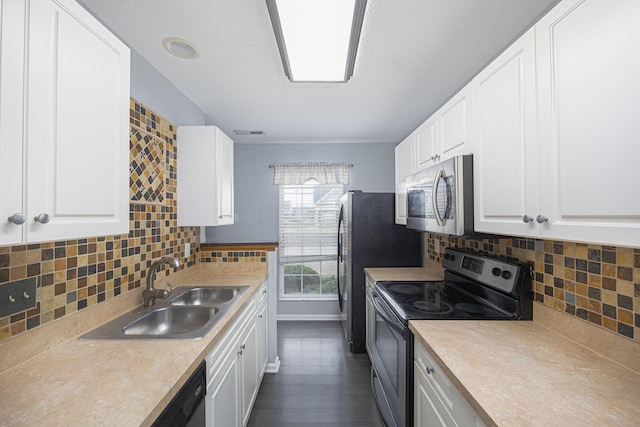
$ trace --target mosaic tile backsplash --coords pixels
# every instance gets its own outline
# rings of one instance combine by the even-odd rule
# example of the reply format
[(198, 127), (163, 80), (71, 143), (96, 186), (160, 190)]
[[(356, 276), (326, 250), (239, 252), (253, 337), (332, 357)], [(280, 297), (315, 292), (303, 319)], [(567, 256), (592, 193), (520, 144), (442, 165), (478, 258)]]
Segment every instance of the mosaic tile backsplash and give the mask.
[(535, 300), (555, 309), (566, 313), (640, 343), (640, 248), (627, 248), (548, 240), (514, 238), (478, 240), (436, 235), (426, 233), (427, 257), (441, 264), (444, 248), (451, 247), (471, 250), (491, 255), (495, 255), (530, 264), (535, 272), (533, 284)]
[(159, 138), (132, 126), (130, 132), (130, 198), (131, 202), (142, 202), (162, 204), (165, 199), (165, 181), (166, 159), (164, 147), (164, 142)]
[[(131, 192), (133, 200), (130, 205), (130, 234), (17, 246), (0, 247), (0, 284), (30, 277), (37, 278), (36, 308), (0, 319), (0, 341), (23, 333), (44, 324), (141, 287), (153, 260), (168, 255), (183, 257), (184, 244), (188, 242), (192, 244), (192, 254), (185, 264), (192, 265), (199, 262), (199, 227), (177, 227), (176, 170), (176, 126), (160, 117), (143, 105), (132, 99), (130, 104)], [(165, 269), (163, 274), (171, 274), (170, 269)]]

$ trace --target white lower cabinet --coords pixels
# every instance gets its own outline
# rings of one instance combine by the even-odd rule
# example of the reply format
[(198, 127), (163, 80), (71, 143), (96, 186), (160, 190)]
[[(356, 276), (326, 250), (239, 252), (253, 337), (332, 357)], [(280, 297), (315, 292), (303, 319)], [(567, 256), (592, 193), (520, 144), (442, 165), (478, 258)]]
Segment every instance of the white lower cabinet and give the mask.
[(430, 356), (422, 345), (416, 340), (414, 352), (414, 427), (457, 426), (463, 427), (474, 426), (478, 427), (486, 426), (467, 401), (446, 376), (441, 368)]
[(257, 298), (257, 315), (256, 324), (258, 340), (258, 366), (259, 378), (263, 377), (267, 367), (268, 359), (268, 311), (267, 287), (265, 286), (261, 290)]
[(262, 366), (267, 364), (261, 361), (261, 356), (266, 360), (266, 346), (267, 338), (266, 327), (262, 327), (259, 316), (261, 310), (266, 311), (266, 298), (262, 296), (267, 287), (264, 283), (255, 298), (250, 301), (241, 314), (206, 358), (207, 368), (206, 423), (207, 427), (241, 427), (246, 425), (256, 398), (264, 371)]

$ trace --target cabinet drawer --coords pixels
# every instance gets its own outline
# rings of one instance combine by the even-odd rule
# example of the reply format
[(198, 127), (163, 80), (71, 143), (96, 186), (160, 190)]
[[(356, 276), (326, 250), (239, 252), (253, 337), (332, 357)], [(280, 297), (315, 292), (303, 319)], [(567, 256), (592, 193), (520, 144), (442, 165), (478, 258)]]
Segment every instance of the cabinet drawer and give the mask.
[(261, 286), (256, 295), (256, 303), (259, 307), (266, 299), (268, 294), (267, 283), (268, 282), (264, 282)]
[(240, 333), (248, 322), (252, 320), (255, 313), (256, 304), (254, 299), (251, 299), (238, 318), (233, 323), (216, 345), (209, 353), (206, 358), (206, 362), (208, 371), (208, 379), (212, 376), (214, 372), (217, 368), (218, 362), (223, 355), (226, 354), (228, 347), (235, 344)]

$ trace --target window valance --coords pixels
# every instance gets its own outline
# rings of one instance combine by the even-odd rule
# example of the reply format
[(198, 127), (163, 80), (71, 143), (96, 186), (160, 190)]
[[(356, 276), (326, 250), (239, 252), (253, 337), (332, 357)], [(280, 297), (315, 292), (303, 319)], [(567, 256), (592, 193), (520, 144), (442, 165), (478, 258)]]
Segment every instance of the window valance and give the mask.
[(353, 165), (346, 163), (341, 163), (310, 162), (306, 163), (285, 163), (270, 165), (275, 170), (274, 177), (274, 185), (299, 185), (303, 184), (310, 179), (314, 179), (320, 184), (349, 184), (349, 168)]

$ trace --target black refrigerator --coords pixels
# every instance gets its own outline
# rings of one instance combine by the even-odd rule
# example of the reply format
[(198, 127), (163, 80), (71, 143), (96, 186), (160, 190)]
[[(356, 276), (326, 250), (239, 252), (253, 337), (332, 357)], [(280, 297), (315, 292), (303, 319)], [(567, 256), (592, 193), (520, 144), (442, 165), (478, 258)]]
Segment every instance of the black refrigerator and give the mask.
[(340, 309), (340, 315), (347, 342), (353, 354), (365, 352), (366, 327), (365, 322), (365, 284), (364, 267), (415, 267), (422, 266), (421, 233), (401, 225), (395, 224), (395, 197), (393, 193), (367, 193), (359, 191), (350, 191), (342, 196), (338, 225), (338, 301)]

